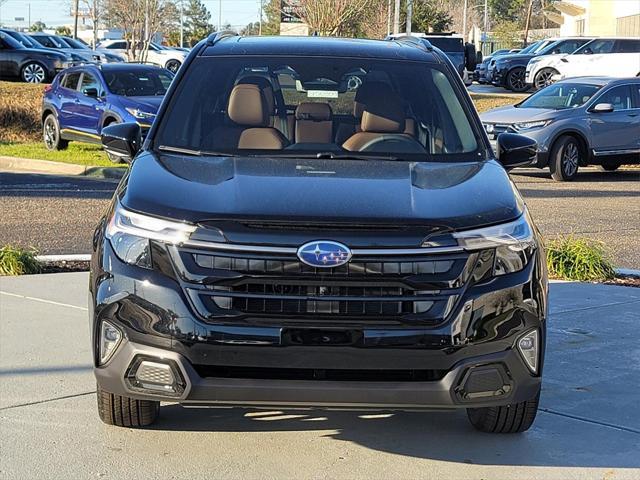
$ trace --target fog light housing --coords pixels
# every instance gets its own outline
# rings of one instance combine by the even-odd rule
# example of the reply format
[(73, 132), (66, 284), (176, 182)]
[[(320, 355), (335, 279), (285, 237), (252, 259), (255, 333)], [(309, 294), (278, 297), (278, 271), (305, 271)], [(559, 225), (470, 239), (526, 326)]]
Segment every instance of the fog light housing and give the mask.
[(100, 346), (99, 350), (100, 354), (100, 365), (105, 364), (113, 355), (122, 340), (122, 334), (121, 330), (111, 323), (107, 321), (102, 321), (100, 333)]
[(177, 365), (171, 360), (139, 356), (132, 363), (127, 372), (126, 379), (129, 385), (133, 390), (144, 391), (151, 393), (157, 393), (170, 396), (181, 396), (185, 388), (185, 383), (181, 373)]
[(525, 363), (532, 373), (536, 374), (538, 370), (539, 348), (539, 335), (538, 330), (532, 330), (518, 339), (517, 343), (517, 347)]

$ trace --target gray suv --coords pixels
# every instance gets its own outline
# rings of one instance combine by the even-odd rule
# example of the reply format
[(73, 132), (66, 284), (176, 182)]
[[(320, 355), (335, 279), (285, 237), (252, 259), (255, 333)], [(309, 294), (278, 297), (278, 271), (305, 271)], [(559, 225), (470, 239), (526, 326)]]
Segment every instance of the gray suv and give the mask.
[(549, 167), (552, 177), (560, 182), (575, 179), (579, 167), (593, 164), (600, 165), (605, 171), (614, 171), (623, 164), (640, 164), (640, 78), (615, 79), (606, 77), (581, 77), (564, 80), (543, 89), (516, 105), (498, 108), (481, 114), (481, 120), (491, 141), (496, 140), (498, 135), (504, 132), (519, 133), (535, 139), (538, 144), (538, 157), (536, 166), (540, 168)]

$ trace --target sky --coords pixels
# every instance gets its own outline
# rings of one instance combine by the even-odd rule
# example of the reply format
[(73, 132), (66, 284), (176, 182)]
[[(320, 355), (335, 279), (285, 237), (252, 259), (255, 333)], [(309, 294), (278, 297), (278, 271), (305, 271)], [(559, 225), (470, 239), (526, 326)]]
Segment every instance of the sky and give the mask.
[[(29, 4), (31, 12), (31, 22), (42, 21), (48, 26), (72, 25), (73, 19), (70, 15), (70, 9), (71, 0), (0, 0), (0, 22), (7, 26), (27, 27), (29, 12)], [(211, 13), (211, 23), (217, 26), (220, 3), (222, 7), (222, 24), (230, 23), (234, 27), (242, 27), (251, 22), (258, 21), (260, 0), (202, 0)], [(15, 17), (24, 17), (25, 21), (15, 21)]]

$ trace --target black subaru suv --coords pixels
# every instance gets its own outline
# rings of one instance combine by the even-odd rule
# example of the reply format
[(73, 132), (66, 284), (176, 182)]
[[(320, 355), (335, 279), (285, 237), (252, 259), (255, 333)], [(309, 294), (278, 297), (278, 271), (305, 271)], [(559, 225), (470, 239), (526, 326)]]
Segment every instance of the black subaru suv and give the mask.
[(505, 170), (535, 161), (535, 142), (525, 137), (502, 133), (495, 156), (461, 79), (446, 56), (426, 42), (409, 38), (395, 41), (356, 40), (310, 37), (241, 37), (220, 32), (196, 45), (172, 84), (148, 135), (141, 145), (139, 125), (123, 123), (102, 129), (103, 148), (132, 162), (95, 234), (90, 283), (90, 312), (99, 415), (108, 424), (133, 427), (149, 425), (158, 417), (160, 402), (216, 405), (383, 409), (466, 409), (471, 423), (481, 431), (520, 432), (530, 428), (538, 408), (546, 333), (547, 281), (542, 243), (521, 197)]

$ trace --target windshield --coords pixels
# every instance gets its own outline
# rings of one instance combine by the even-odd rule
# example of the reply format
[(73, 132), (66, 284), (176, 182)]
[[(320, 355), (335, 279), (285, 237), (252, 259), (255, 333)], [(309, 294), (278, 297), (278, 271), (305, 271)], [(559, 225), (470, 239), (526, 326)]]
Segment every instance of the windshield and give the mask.
[(527, 54), (531, 52), (540, 46), (542, 42), (539, 41), (539, 42), (532, 43), (532, 44), (526, 47), (519, 52), (517, 53), (523, 54)]
[(0, 32), (0, 39), (8, 46), (13, 49), (20, 49), (24, 48), (23, 44), (18, 41), (11, 36), (3, 32)]
[(569, 39), (567, 40), (561, 40), (551, 43), (538, 53), (542, 55), (551, 54), (565, 54), (572, 53), (590, 40), (586, 39)]
[(350, 152), (364, 152), (420, 160), (442, 156), (448, 159), (477, 159), (479, 146), (467, 110), (462, 106), (459, 94), (439, 65), (422, 62), (379, 60), (370, 58), (282, 57), (202, 57), (195, 60), (184, 80), (174, 94), (166, 113), (162, 118), (154, 146), (232, 154), (273, 155), (277, 149), (283, 154), (313, 156), (326, 154), (341, 155)]
[(544, 40), (546, 41), (541, 41), (537, 46), (527, 53), (536, 54), (538, 54), (549, 45), (554, 42), (550, 40)]
[(573, 83), (557, 83), (547, 87), (534, 94), (518, 105), (521, 108), (541, 108), (558, 110), (579, 107), (586, 103), (601, 87), (600, 85)]
[(90, 48), (85, 44), (79, 41), (72, 38), (64, 37), (63, 36), (64, 41), (72, 48), (75, 49), (80, 49), (85, 50)]
[(164, 95), (169, 87), (174, 76), (168, 71), (160, 69), (138, 69), (129, 71), (123, 70), (107, 70), (102, 72), (109, 91), (113, 94), (127, 96), (151, 96)]

